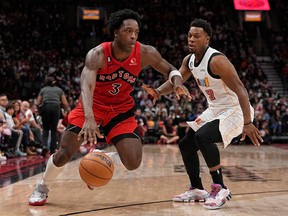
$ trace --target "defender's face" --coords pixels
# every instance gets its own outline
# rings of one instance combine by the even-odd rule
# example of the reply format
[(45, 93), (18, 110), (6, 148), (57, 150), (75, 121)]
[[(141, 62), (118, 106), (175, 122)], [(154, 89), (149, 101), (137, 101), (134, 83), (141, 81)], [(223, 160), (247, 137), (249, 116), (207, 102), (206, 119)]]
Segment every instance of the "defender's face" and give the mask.
[(191, 27), (188, 33), (188, 41), (189, 51), (192, 53), (196, 53), (199, 51), (201, 51), (209, 45), (209, 42), (210, 38), (207, 34), (203, 29), (204, 28), (198, 27)]
[(140, 32), (139, 27), (137, 21), (132, 19), (126, 19), (128, 20), (124, 20), (122, 26), (119, 28), (120, 29), (115, 31), (115, 41), (117, 41), (118, 46), (125, 51), (130, 52), (134, 47), (138, 38), (139, 30)]

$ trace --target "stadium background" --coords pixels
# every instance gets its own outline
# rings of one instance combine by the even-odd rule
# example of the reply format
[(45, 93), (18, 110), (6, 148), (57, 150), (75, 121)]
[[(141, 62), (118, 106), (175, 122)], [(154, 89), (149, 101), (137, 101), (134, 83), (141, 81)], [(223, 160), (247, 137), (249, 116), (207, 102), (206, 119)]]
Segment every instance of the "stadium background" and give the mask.
[[(194, 18), (203, 18), (211, 22), (214, 31), (211, 46), (226, 54), (236, 68), (249, 93), (250, 100), (256, 112), (255, 125), (265, 133), (265, 143), (280, 142), (288, 143), (288, 103), (287, 99), (288, 91), (287, 81), (288, 77), (287, 28), (288, 14), (285, 0), (269, 0), (271, 11), (260, 11), (261, 21), (245, 22), (245, 11), (235, 10), (233, 0), (190, 0), (185, 1), (153, 0), (119, 1), (101, 0), (97, 1), (47, 0), (40, 1), (34, 0), (1, 0), (0, 7), (0, 93), (5, 93), (10, 100), (29, 100), (32, 105), (46, 76), (51, 75), (56, 78), (60, 87), (64, 90), (72, 108), (76, 105), (80, 91), (79, 80), (85, 57), (88, 50), (104, 41), (111, 40), (107, 33), (106, 22), (111, 12), (124, 8), (129, 8), (139, 12), (142, 18), (142, 27), (139, 38), (140, 42), (155, 46), (166, 59), (178, 68), (184, 56), (188, 54), (187, 39), (187, 33), (190, 22)], [(150, 99), (140, 87), (142, 83), (157, 86), (168, 78), (160, 75), (149, 67), (143, 71), (136, 84), (134, 97), (137, 105), (148, 118), (157, 118), (162, 120), (168, 116), (175, 120), (184, 112), (189, 120), (195, 118), (196, 113), (206, 106), (205, 100), (197, 88), (193, 80), (186, 84), (194, 98), (190, 104), (184, 100), (178, 101), (171, 95), (162, 99), (160, 104), (166, 108), (167, 113), (162, 116), (157, 116), (156, 110)], [(82, 20), (82, 9), (94, 9), (99, 10), (99, 20)], [(245, 2), (261, 3), (261, 1), (249, 1)]]

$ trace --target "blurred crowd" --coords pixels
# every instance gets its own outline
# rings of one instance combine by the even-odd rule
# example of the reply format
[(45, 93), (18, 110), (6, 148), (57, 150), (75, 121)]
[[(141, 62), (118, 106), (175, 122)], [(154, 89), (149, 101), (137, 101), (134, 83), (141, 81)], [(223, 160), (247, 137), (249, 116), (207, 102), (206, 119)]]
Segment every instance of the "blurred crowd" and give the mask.
[[(38, 114), (33, 104), (44, 80), (48, 76), (53, 76), (57, 81), (57, 85), (63, 89), (71, 108), (75, 107), (80, 91), (80, 76), (84, 63), (86, 52), (91, 48), (87, 42), (90, 37), (102, 41), (108, 40), (106, 25), (87, 23), (77, 27), (76, 22), (77, 6), (84, 5), (85, 1), (78, 2), (70, 0), (41, 2), (34, 0), (19, 1), (13, 0), (0, 2), (0, 94), (5, 94), (10, 101), (6, 105), (28, 102), (39, 131), (34, 136), (41, 132), (41, 122), (37, 122)], [(237, 13), (233, 10), (233, 1), (207, 0), (179, 1), (153, 0), (132, 1), (122, 0), (121, 2), (103, 1), (94, 1), (100, 6), (106, 9), (107, 14), (120, 8), (127, 7), (139, 12), (142, 18), (142, 27), (140, 32), (139, 41), (156, 47), (166, 60), (179, 67), (183, 58), (188, 53), (187, 38), (188, 27), (193, 18), (203, 18), (211, 22), (214, 31), (211, 46), (224, 53), (234, 65), (249, 94), (250, 100), (255, 110), (255, 124), (263, 132), (264, 143), (271, 143), (271, 136), (288, 136), (288, 99), (274, 91), (262, 68), (258, 65), (252, 43), (245, 30), (238, 27)], [(191, 103), (184, 99), (178, 101), (172, 94), (164, 97), (154, 106), (151, 97), (141, 89), (142, 82), (155, 88), (167, 79), (152, 69), (147, 67), (141, 74), (135, 86), (134, 96), (138, 110), (136, 117), (143, 132), (144, 143), (156, 143), (163, 144), (176, 143), (184, 135), (187, 128), (186, 120), (194, 120), (207, 106), (204, 96), (200, 92), (193, 79), (186, 83), (193, 97)], [(279, 0), (271, 4), (271, 8), (278, 11), (281, 16), (279, 23), (283, 31), (272, 31), (267, 41), (275, 67), (283, 80), (287, 82), (288, 65), (287, 36), (287, 5), (284, 0)], [(21, 141), (20, 150), (24, 155), (34, 152), (41, 154), (43, 147), (40, 140), (33, 141), (32, 137), (26, 145)], [(7, 113), (7, 106), (2, 109)], [(89, 0), (86, 5), (92, 4)], [(7, 141), (0, 140), (2, 144)], [(13, 107), (16, 113), (17, 108)], [(2, 118), (2, 122), (6, 120)]]

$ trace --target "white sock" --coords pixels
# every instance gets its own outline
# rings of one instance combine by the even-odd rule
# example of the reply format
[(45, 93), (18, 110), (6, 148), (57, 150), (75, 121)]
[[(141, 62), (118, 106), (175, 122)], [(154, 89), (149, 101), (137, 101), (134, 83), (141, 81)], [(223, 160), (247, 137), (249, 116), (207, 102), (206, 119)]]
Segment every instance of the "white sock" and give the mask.
[(115, 165), (123, 164), (122, 163), (120, 157), (118, 153), (119, 152), (106, 152), (105, 150), (95, 149), (94, 148), (93, 152), (100, 152), (104, 153), (109, 156)]
[(105, 152), (105, 154), (106, 154), (111, 158), (115, 165), (117, 165), (122, 164), (121, 160), (119, 156), (118, 152)]
[(41, 185), (42, 183), (48, 187), (48, 190), (52, 184), (54, 179), (61, 173), (64, 167), (65, 166), (59, 167), (57, 167), (53, 162), (53, 158), (54, 154), (52, 154), (48, 160), (46, 167), (46, 169), (42, 177)]

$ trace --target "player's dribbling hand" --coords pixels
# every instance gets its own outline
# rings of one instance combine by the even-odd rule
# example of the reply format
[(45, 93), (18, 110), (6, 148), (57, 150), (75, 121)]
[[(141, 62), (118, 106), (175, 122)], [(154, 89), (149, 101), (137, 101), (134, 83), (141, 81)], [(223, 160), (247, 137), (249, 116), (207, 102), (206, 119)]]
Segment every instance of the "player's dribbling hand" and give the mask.
[(90, 118), (87, 118), (84, 123), (82, 129), (79, 133), (78, 136), (78, 140), (79, 140), (83, 137), (84, 140), (83, 145), (87, 144), (88, 141), (91, 145), (96, 145), (97, 143), (97, 137), (101, 138), (100, 139), (104, 138), (104, 137), (100, 132), (99, 128), (96, 123), (94, 119), (94, 117)]
[(247, 125), (244, 125), (241, 139), (239, 140), (243, 141), (245, 138), (247, 134), (248, 136), (252, 142), (255, 146), (260, 146), (260, 142), (263, 142), (263, 140), (261, 136), (262, 135), (260, 131), (251, 123)]

